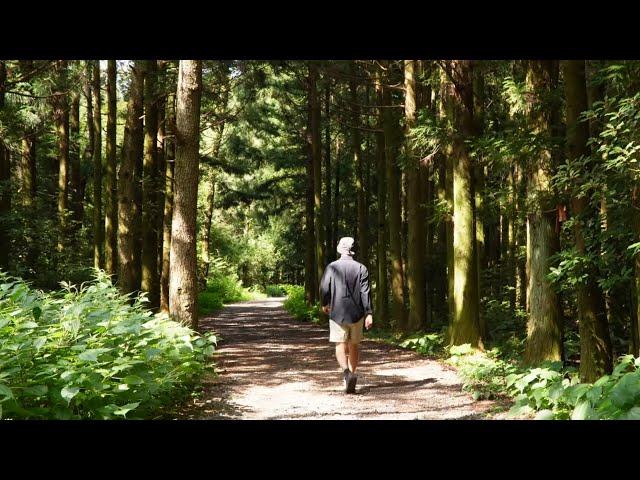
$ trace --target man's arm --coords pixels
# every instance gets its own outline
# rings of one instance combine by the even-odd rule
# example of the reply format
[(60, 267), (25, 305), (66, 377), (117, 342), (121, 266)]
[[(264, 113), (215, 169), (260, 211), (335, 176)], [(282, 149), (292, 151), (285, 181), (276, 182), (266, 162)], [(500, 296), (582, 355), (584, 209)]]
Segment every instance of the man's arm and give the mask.
[(366, 267), (362, 266), (361, 269), (361, 279), (360, 292), (361, 300), (366, 318), (365, 321), (365, 325), (368, 330), (373, 322), (372, 315), (372, 311), (368, 271)]
[(331, 275), (329, 271), (331, 268), (327, 267), (324, 272), (321, 280), (320, 289), (320, 297), (321, 305), (324, 311), (324, 307), (330, 304), (331, 298)]

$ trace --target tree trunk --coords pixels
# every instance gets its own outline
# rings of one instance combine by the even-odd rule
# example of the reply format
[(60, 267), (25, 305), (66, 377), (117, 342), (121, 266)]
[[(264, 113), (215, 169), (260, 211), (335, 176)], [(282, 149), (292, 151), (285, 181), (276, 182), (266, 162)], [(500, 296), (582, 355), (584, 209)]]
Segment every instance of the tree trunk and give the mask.
[[(87, 145), (83, 154), (83, 160), (86, 165), (92, 165), (93, 161), (95, 146), (95, 139), (93, 105), (92, 83), (93, 71), (93, 61), (89, 60), (85, 62), (85, 73), (83, 81), (83, 87), (86, 104)], [(84, 191), (82, 191), (80, 196), (82, 208), (84, 205)], [(86, 179), (82, 179), (83, 189), (86, 184)]]
[(453, 205), (454, 209), (453, 220), (454, 280), (453, 303), (454, 310), (450, 327), (450, 344), (457, 345), (469, 343), (473, 347), (483, 348), (479, 322), (479, 314), (478, 281), (473, 211), (474, 200), (473, 165), (465, 141), (474, 134), (473, 115), (473, 99), (471, 61), (450, 61), (450, 73), (453, 79), (452, 100), (454, 126), (453, 143)]
[(115, 275), (118, 268), (117, 238), (118, 204), (118, 192), (116, 171), (117, 167), (116, 122), (117, 115), (116, 72), (116, 60), (108, 60), (107, 73), (107, 106), (108, 112), (107, 117), (106, 146), (105, 211), (104, 229), (105, 235), (104, 253), (105, 259), (105, 269), (108, 274)]
[[(404, 303), (404, 275), (402, 261), (402, 232), (400, 174), (396, 161), (397, 147), (397, 122), (390, 108), (383, 108), (384, 122), (385, 157), (386, 169), (389, 235), (389, 254), (391, 265), (392, 315), (395, 327), (402, 331), (406, 330), (406, 313)], [(389, 88), (383, 86), (383, 106), (391, 106), (391, 93)]]
[[(408, 230), (407, 241), (407, 280), (409, 300), (408, 325), (408, 331), (417, 331), (425, 325), (426, 305), (426, 290), (424, 266), (425, 238), (425, 212), (422, 205), (424, 184), (422, 184), (420, 163), (411, 149), (409, 140), (407, 144), (407, 165), (405, 169), (407, 180), (407, 226)], [(405, 113), (407, 136), (416, 123), (416, 83), (414, 75), (414, 60), (404, 60)]]
[[(172, 130), (168, 132), (171, 138), (167, 138), (166, 150), (165, 191), (164, 199), (163, 226), (162, 232), (163, 236), (162, 251), (161, 285), (160, 312), (169, 313), (169, 289), (171, 237), (173, 209), (173, 186), (176, 145), (175, 132)], [(167, 101), (167, 123), (172, 129), (175, 124), (175, 96), (170, 96)]]
[(324, 144), (325, 154), (325, 187), (326, 191), (325, 200), (324, 220), (326, 229), (325, 233), (326, 239), (326, 259), (328, 263), (336, 257), (335, 253), (336, 246), (333, 242), (332, 221), (332, 191), (331, 184), (332, 180), (331, 173), (331, 147), (330, 124), (330, 116), (331, 88), (330, 79), (327, 79), (325, 89), (325, 140)]
[(160, 291), (158, 269), (158, 236), (156, 219), (159, 213), (158, 200), (158, 194), (159, 184), (157, 158), (158, 122), (157, 60), (146, 60), (145, 65), (144, 96), (144, 152), (142, 190), (142, 243), (141, 266), (141, 290), (148, 293), (149, 305), (152, 309), (158, 308)]
[(170, 314), (180, 321), (195, 329), (198, 327), (196, 237), (197, 203), (199, 160), (200, 114), (202, 83), (202, 60), (180, 60), (177, 95), (176, 126), (177, 146), (175, 166), (175, 180), (174, 203), (171, 238), (169, 301)]
[[(377, 217), (377, 277), (376, 300), (376, 323), (383, 327), (389, 326), (388, 309), (387, 255), (387, 251), (386, 240), (387, 236), (386, 205), (386, 187), (385, 140), (383, 132), (376, 132), (377, 186), (377, 202), (378, 206)], [(382, 94), (382, 87), (377, 76), (376, 81), (377, 102), (381, 106), (383, 101)], [(383, 109), (381, 107), (378, 111), (378, 129), (383, 129)]]
[(104, 259), (103, 250), (105, 233), (102, 212), (102, 142), (101, 111), (101, 84), (100, 65), (98, 59), (93, 62), (93, 75), (92, 79), (93, 101), (94, 147), (93, 152), (94, 174), (94, 216), (93, 220), (94, 232), (94, 267), (100, 269), (104, 269)]
[[(577, 302), (581, 349), (580, 360), (580, 378), (582, 382), (593, 382), (603, 375), (611, 373), (612, 365), (612, 351), (603, 293), (596, 282), (599, 273), (591, 262), (587, 262), (586, 281), (577, 285)], [(569, 161), (575, 161), (589, 155), (589, 148), (587, 144), (589, 136), (588, 125), (579, 119), (580, 114), (588, 109), (585, 72), (585, 61), (563, 61), (566, 102), (567, 146)], [(589, 203), (591, 192), (586, 195), (573, 195), (571, 201), (574, 218), (574, 232), (576, 244), (579, 255), (584, 256), (588, 255), (586, 228), (585, 220), (592, 218), (595, 213)], [(581, 179), (584, 183), (589, 175), (589, 170), (585, 170)], [(577, 190), (581, 185), (572, 185)]]
[(21, 163), (22, 193), (22, 203), (24, 207), (29, 208), (34, 206), (36, 198), (36, 180), (37, 176), (36, 163), (36, 134), (31, 130), (26, 130), (22, 141)]
[(70, 118), (69, 122), (70, 128), (70, 145), (69, 152), (70, 174), (70, 183), (69, 187), (70, 191), (71, 202), (70, 206), (73, 230), (77, 232), (82, 222), (82, 208), (83, 200), (81, 196), (81, 170), (80, 147), (79, 143), (80, 137), (80, 120), (79, 116), (80, 98), (80, 93), (75, 89), (71, 95), (71, 99)]
[[(368, 268), (369, 268), (368, 254), (369, 248), (366, 208), (366, 204), (364, 184), (364, 172), (363, 157), (361, 149), (361, 139), (359, 127), (360, 123), (360, 112), (358, 104), (357, 85), (355, 81), (351, 79), (350, 83), (350, 96), (352, 104), (352, 115), (351, 122), (353, 127), (351, 132), (352, 142), (353, 159), (356, 170), (356, 176), (355, 187), (356, 191), (357, 229), (358, 260)], [(353, 60), (350, 64), (350, 72), (353, 77), (356, 73)]]
[(205, 203), (205, 216), (203, 224), (203, 229), (201, 249), (202, 255), (202, 272), (199, 281), (199, 286), (200, 290), (205, 290), (207, 285), (207, 281), (210, 269), (210, 235), (214, 208), (215, 192), (215, 172), (213, 171), (213, 167), (209, 167), (210, 171), (209, 171), (206, 179), (206, 183), (208, 186), (208, 191)]
[[(322, 278), (325, 266), (324, 236), (323, 213), (321, 197), (322, 189), (322, 167), (321, 144), (320, 117), (320, 105), (317, 92), (318, 67), (317, 63), (312, 61), (309, 65), (309, 97), (311, 112), (311, 133), (313, 168), (314, 208), (315, 248), (316, 274), (316, 291), (318, 288)], [(324, 317), (322, 311), (319, 316)], [(318, 297), (320, 292), (315, 292)]]
[[(444, 222), (444, 233), (446, 268), (447, 313), (448, 319), (448, 323), (452, 324), (454, 313), (454, 280), (453, 217), (453, 186), (454, 166), (453, 147), (451, 142), (447, 142), (443, 147), (443, 166), (441, 170), (444, 180), (444, 200), (446, 201), (448, 214)], [(451, 125), (453, 115), (452, 108), (452, 99), (454, 94), (452, 90), (452, 85), (445, 70), (442, 69), (440, 79), (440, 119), (442, 124)], [(449, 69), (449, 65), (445, 65), (445, 68)]]
[(314, 168), (312, 138), (312, 106), (310, 101), (308, 102), (307, 117), (306, 146), (307, 153), (306, 174), (305, 233), (305, 298), (308, 305), (313, 305), (318, 295), (316, 291), (316, 285), (317, 279), (315, 271), (316, 255), (315, 249), (314, 212)]
[(68, 177), (69, 167), (69, 105), (66, 91), (68, 87), (67, 82), (67, 61), (59, 61), (56, 70), (57, 76), (53, 94), (53, 117), (57, 135), (58, 157), (58, 191), (57, 206), (60, 228), (57, 248), (59, 252), (63, 252), (67, 228)]
[(136, 229), (136, 217), (140, 214), (136, 200), (136, 164), (143, 154), (143, 128), (141, 118), (143, 114), (143, 100), (144, 66), (142, 61), (136, 60), (132, 67), (132, 74), (123, 144), (123, 154), (118, 176), (118, 263), (119, 271), (118, 280), (120, 288), (123, 293), (129, 293), (139, 290), (140, 286), (138, 273), (139, 265), (136, 261), (135, 251), (137, 246)]
[[(554, 170), (551, 148), (542, 145), (529, 161), (530, 165), (527, 181), (527, 191), (529, 208), (527, 218), (527, 299), (528, 309), (527, 339), (524, 359), (526, 364), (534, 364), (547, 360), (558, 361), (562, 360), (562, 324), (558, 297), (547, 277), (550, 267), (550, 257), (559, 250), (559, 238), (556, 229), (556, 207), (555, 196), (551, 186), (551, 180)], [(529, 61), (527, 72), (527, 87), (529, 91), (527, 116), (534, 134), (543, 140), (547, 140), (552, 134), (554, 111), (555, 106), (544, 101), (557, 87), (557, 73), (558, 65), (556, 61)]]
[(341, 212), (340, 191), (340, 168), (341, 164), (340, 159), (340, 134), (336, 135), (335, 156), (335, 164), (334, 168), (335, 172), (335, 185), (333, 207), (334, 205), (333, 229), (332, 227), (333, 232), (332, 251), (335, 256), (336, 254), (337, 245), (341, 234), (339, 226)]
[[(0, 270), (7, 271), (9, 267), (10, 240), (8, 234), (7, 221), (6, 217), (10, 211), (11, 205), (11, 190), (10, 186), (11, 178), (10, 160), (9, 151), (5, 145), (4, 140), (0, 135)], [(5, 61), (0, 60), (0, 113), (4, 109), (5, 103), (5, 96), (7, 75)]]
[[(163, 213), (165, 202), (166, 148), (166, 104), (167, 98), (166, 94), (159, 94), (158, 101), (158, 131), (157, 152), (158, 180), (157, 189), (157, 205), (158, 211), (155, 219), (157, 235), (156, 241), (157, 245), (156, 269), (158, 273), (158, 284), (159, 297), (161, 294), (161, 282), (163, 242), (164, 238), (163, 231), (164, 216)], [(160, 85), (164, 85), (166, 62), (158, 60), (158, 81)]]
[[(484, 185), (484, 160), (477, 159), (473, 168), (473, 182), (475, 195), (474, 202), (474, 233), (476, 240), (477, 282), (477, 287), (479, 300), (483, 291), (482, 272), (487, 268), (485, 248), (486, 250), (484, 229), (485, 221), (485, 213), (483, 205)], [(484, 120), (485, 98), (484, 80), (483, 73), (478, 66), (472, 70), (473, 93), (474, 135), (481, 136), (484, 131)], [(479, 310), (479, 317), (480, 335), (482, 339), (487, 339), (488, 335), (488, 328), (486, 316)]]

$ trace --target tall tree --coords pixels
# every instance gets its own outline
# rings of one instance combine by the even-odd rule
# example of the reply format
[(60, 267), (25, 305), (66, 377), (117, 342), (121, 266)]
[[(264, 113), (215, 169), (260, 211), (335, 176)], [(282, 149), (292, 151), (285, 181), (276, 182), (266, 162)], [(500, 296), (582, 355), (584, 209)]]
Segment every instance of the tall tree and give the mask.
[(70, 140), (69, 155), (70, 177), (70, 185), (69, 185), (71, 200), (70, 204), (74, 226), (73, 227), (76, 231), (82, 221), (82, 208), (83, 202), (81, 186), (81, 168), (80, 145), (80, 92), (75, 88), (71, 93), (71, 103), (69, 125), (70, 123)]
[(580, 377), (582, 382), (593, 382), (603, 375), (612, 372), (612, 348), (607, 319), (604, 296), (597, 282), (597, 273), (594, 263), (588, 257), (595, 249), (588, 242), (587, 222), (596, 215), (589, 201), (592, 194), (592, 187), (584, 191), (589, 178), (592, 162), (588, 161), (589, 155), (589, 128), (586, 122), (580, 120), (580, 115), (587, 110), (587, 88), (584, 61), (571, 60), (562, 62), (563, 67), (566, 101), (567, 145), (568, 161), (583, 163), (582, 175), (578, 177), (578, 183), (573, 185), (571, 204), (574, 216), (573, 222), (576, 247), (579, 255), (586, 257), (584, 279), (576, 285), (581, 352), (580, 357)]
[(141, 118), (143, 114), (143, 98), (144, 66), (142, 61), (136, 60), (131, 67), (131, 79), (123, 144), (122, 159), (118, 176), (118, 232), (117, 237), (118, 253), (118, 280), (121, 291), (128, 293), (139, 290), (140, 286), (138, 282), (139, 276), (136, 270), (140, 267), (135, 260), (134, 251), (136, 247), (136, 224), (135, 217), (140, 214), (135, 201), (136, 164), (143, 153), (143, 128)]
[[(83, 163), (86, 165), (92, 165), (93, 161), (95, 146), (95, 139), (93, 105), (92, 83), (93, 71), (93, 60), (86, 60), (84, 66), (83, 87), (83, 91), (86, 103), (86, 114), (87, 140), (85, 150), (83, 154)], [(86, 179), (82, 179), (83, 185), (83, 190), (80, 194), (80, 205), (84, 207), (84, 185), (86, 185)]]
[[(22, 183), (20, 187), (22, 194), (22, 202), (23, 206), (29, 208), (35, 204), (37, 188), (36, 141), (37, 141), (36, 126), (26, 124), (21, 142), (21, 153), (20, 176)], [(19, 60), (21, 74), (25, 76), (33, 75), (34, 70), (34, 60)], [(30, 249), (35, 247), (34, 242), (30, 242)], [(28, 88), (31, 93), (33, 88)]]
[[(425, 212), (421, 202), (424, 186), (421, 182), (420, 165), (411, 148), (410, 139), (406, 144), (406, 156), (407, 160), (405, 171), (407, 178), (407, 226), (408, 230), (407, 247), (407, 281), (409, 300), (408, 327), (409, 331), (417, 331), (424, 325), (426, 312), (426, 290), (424, 266), (425, 238)], [(405, 113), (405, 121), (407, 137), (416, 124), (416, 97), (415, 60), (404, 60)]]
[[(444, 244), (440, 251), (446, 253), (446, 276), (447, 310), (449, 323), (453, 322), (454, 310), (454, 261), (453, 200), (453, 182), (454, 158), (453, 145), (451, 141), (447, 141), (443, 146), (442, 151), (443, 157), (441, 161), (440, 180), (441, 187), (440, 198), (446, 202), (448, 213), (447, 217), (443, 224), (444, 234), (442, 238)], [(445, 63), (441, 71), (440, 84), (440, 95), (439, 112), (440, 122), (448, 125), (452, 130), (453, 111), (452, 113), (453, 85), (450, 79), (450, 64)]]
[(356, 168), (355, 188), (356, 192), (357, 220), (357, 238), (359, 250), (359, 261), (369, 268), (369, 234), (367, 224), (365, 185), (364, 178), (365, 174), (360, 132), (359, 126), (360, 122), (360, 109), (358, 99), (357, 84), (355, 80), (356, 71), (354, 66), (354, 62), (350, 62), (350, 71), (352, 78), (349, 83), (352, 114), (351, 123), (352, 123), (351, 134), (352, 140), (353, 162)]
[(142, 220), (141, 290), (148, 293), (150, 307), (156, 309), (159, 305), (160, 289), (158, 271), (158, 236), (156, 219), (159, 212), (157, 201), (159, 185), (157, 158), (158, 115), (157, 66), (156, 60), (146, 60), (145, 65), (144, 96), (144, 152), (142, 190), (143, 199)]
[(325, 248), (323, 218), (324, 218), (322, 204), (322, 167), (321, 144), (320, 115), (320, 105), (317, 86), (318, 78), (318, 66), (317, 62), (313, 61), (309, 63), (309, 99), (311, 114), (311, 148), (313, 167), (314, 212), (315, 259), (316, 265), (316, 291), (321, 281), (325, 265)]
[(162, 236), (163, 234), (161, 273), (160, 290), (160, 310), (165, 313), (169, 313), (169, 289), (170, 267), (171, 236), (173, 211), (174, 173), (176, 153), (175, 112), (175, 93), (168, 96), (166, 107), (167, 111), (166, 116), (167, 131), (168, 135), (166, 142), (165, 189), (164, 202), (163, 223)]
[[(313, 105), (311, 101), (311, 74), (307, 79), (308, 83), (307, 88), (307, 108), (306, 149), (307, 157), (306, 168), (305, 223), (305, 298), (308, 305), (312, 305), (318, 297), (319, 293), (315, 291), (318, 284), (315, 265), (316, 265), (315, 214), (315, 180), (314, 169), (312, 117)], [(309, 75), (312, 69), (309, 65)]]
[(338, 131), (335, 142), (334, 159), (334, 170), (335, 184), (333, 202), (333, 220), (332, 218), (333, 225), (332, 229), (333, 233), (332, 242), (332, 252), (335, 252), (340, 234), (339, 227), (341, 215), (340, 188), (341, 165), (340, 156), (341, 151), (340, 148), (341, 145), (340, 132)]
[(168, 62), (163, 60), (158, 60), (158, 80), (159, 84), (158, 101), (158, 130), (157, 153), (158, 178), (157, 203), (158, 212), (155, 219), (157, 235), (157, 269), (159, 281), (159, 294), (161, 297), (161, 279), (164, 235), (163, 234), (165, 194), (166, 154), (167, 135), (166, 124), (166, 109), (167, 95), (163, 88), (166, 77), (166, 70)]
[(483, 347), (482, 340), (480, 335), (478, 282), (473, 211), (474, 200), (473, 165), (466, 141), (474, 135), (473, 114), (473, 97), (471, 61), (449, 61), (450, 80), (453, 84), (452, 109), (455, 128), (453, 134), (453, 232), (454, 278), (453, 305), (454, 309), (450, 327), (450, 344), (457, 345), (468, 343), (475, 347)]
[(538, 147), (530, 161), (527, 180), (527, 201), (529, 208), (527, 215), (527, 301), (528, 309), (527, 340), (524, 358), (525, 362), (532, 364), (547, 360), (559, 361), (562, 357), (562, 326), (559, 299), (547, 277), (550, 270), (551, 257), (559, 250), (559, 238), (556, 229), (556, 203), (551, 181), (554, 170), (551, 141), (553, 130), (554, 109), (558, 106), (550, 100), (557, 86), (558, 74), (558, 61), (528, 61), (526, 79), (528, 92), (527, 109), (527, 120), (533, 134), (536, 138)]
[[(383, 123), (385, 151), (387, 191), (389, 236), (389, 255), (391, 263), (392, 317), (396, 326), (402, 330), (406, 330), (406, 313), (404, 303), (404, 274), (402, 260), (402, 238), (400, 172), (397, 163), (398, 125), (391, 108), (391, 91), (388, 85), (383, 85), (383, 111), (384, 119)], [(386, 69), (391, 70), (391, 64), (386, 61)], [(390, 81), (390, 74), (383, 80), (385, 83)]]
[(325, 231), (325, 237), (326, 245), (325, 250), (327, 257), (327, 263), (336, 256), (332, 253), (336, 250), (333, 242), (332, 221), (331, 215), (332, 209), (332, 192), (331, 185), (332, 181), (331, 172), (331, 128), (330, 118), (331, 90), (331, 79), (327, 78), (325, 83), (324, 120), (325, 135), (324, 146), (325, 157), (324, 155), (325, 185), (324, 217)]
[(67, 225), (68, 188), (69, 184), (68, 180), (69, 166), (69, 114), (67, 61), (61, 59), (56, 66), (56, 77), (52, 97), (53, 117), (57, 136), (58, 156), (58, 194), (57, 205), (60, 230), (57, 248), (61, 252), (64, 248)]
[(169, 302), (170, 314), (180, 321), (194, 328), (198, 327), (197, 294), (196, 229), (199, 153), (200, 117), (202, 82), (202, 61), (194, 60), (181, 60), (179, 66), (177, 97), (176, 122), (177, 152), (176, 150), (174, 204), (172, 224), (172, 236), (170, 256), (170, 271)]
[[(387, 270), (387, 232), (386, 209), (386, 184), (385, 139), (383, 131), (384, 109), (378, 107), (378, 130), (376, 133), (376, 154), (377, 168), (376, 172), (377, 180), (377, 269), (376, 296), (376, 308), (378, 323), (384, 326), (388, 324), (388, 293)], [(382, 105), (383, 101), (382, 87), (379, 72), (376, 76), (376, 100), (378, 105)]]
[(105, 219), (104, 223), (105, 239), (104, 252), (106, 272), (111, 275), (115, 275), (118, 267), (117, 242), (118, 199), (117, 176), (116, 170), (117, 164), (116, 128), (117, 108), (117, 95), (116, 88), (117, 76), (115, 60), (108, 60), (107, 67), (107, 103), (106, 152), (105, 177)]
[(92, 87), (93, 113), (93, 129), (94, 137), (93, 160), (94, 174), (93, 178), (94, 208), (93, 224), (94, 232), (94, 267), (100, 269), (104, 268), (103, 244), (104, 242), (104, 226), (102, 214), (102, 135), (101, 112), (101, 76), (99, 60), (95, 60), (93, 64)]
[[(11, 208), (11, 193), (10, 186), (11, 174), (9, 150), (6, 146), (4, 138), (0, 137), (0, 269), (7, 271), (9, 263), (9, 250), (10, 252), (8, 229), (6, 225), (7, 219), (6, 217)], [(5, 105), (6, 88), (7, 74), (5, 61), (0, 61), (0, 113), (4, 109)]]
[[(483, 158), (477, 158), (473, 167), (474, 203), (474, 234), (476, 241), (476, 259), (477, 287), (479, 294), (483, 291), (482, 276), (482, 272), (486, 267), (486, 261), (487, 257), (486, 253), (485, 232), (485, 212), (483, 201), (485, 180)], [(480, 66), (477, 62), (472, 70), (473, 94), (473, 112), (474, 136), (482, 136), (484, 129), (485, 105), (485, 94), (484, 73)], [(479, 312), (479, 321), (481, 338), (486, 339), (488, 334), (488, 328), (486, 316)]]

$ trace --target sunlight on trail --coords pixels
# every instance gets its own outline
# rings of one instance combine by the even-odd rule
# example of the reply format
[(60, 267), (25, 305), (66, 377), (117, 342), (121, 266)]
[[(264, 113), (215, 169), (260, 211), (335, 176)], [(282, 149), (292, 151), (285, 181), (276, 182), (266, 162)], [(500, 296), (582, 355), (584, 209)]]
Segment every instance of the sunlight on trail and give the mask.
[[(205, 327), (213, 330), (223, 338), (216, 355), (216, 362), (221, 373), (215, 380), (207, 398), (200, 402), (200, 412), (190, 412), (191, 418), (283, 419), (423, 419), (484, 418), (486, 412), (494, 406), (494, 402), (484, 401), (474, 402), (462, 388), (461, 382), (453, 369), (409, 351), (366, 340), (362, 343), (358, 386), (355, 395), (346, 395), (341, 373), (336, 361), (334, 345), (328, 342), (327, 327), (292, 319), (282, 308), (283, 298), (270, 298), (266, 300), (243, 302), (229, 305), (213, 316), (201, 320)], [(215, 399), (218, 411), (212, 412), (211, 399)]]

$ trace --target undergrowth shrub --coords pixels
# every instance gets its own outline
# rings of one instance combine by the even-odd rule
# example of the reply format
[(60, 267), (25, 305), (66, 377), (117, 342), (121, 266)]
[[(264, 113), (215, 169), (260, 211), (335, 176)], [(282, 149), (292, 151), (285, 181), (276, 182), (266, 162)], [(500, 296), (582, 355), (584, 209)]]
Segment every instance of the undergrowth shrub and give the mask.
[(265, 297), (256, 288), (250, 289), (243, 287), (241, 282), (235, 273), (230, 273), (223, 271), (214, 271), (208, 280), (206, 290), (198, 294), (199, 312), (201, 315), (208, 314), (222, 308), (224, 304), (250, 300)]
[(286, 296), (286, 291), (283, 285), (279, 284), (277, 285), (267, 285), (266, 289), (266, 293), (268, 297), (279, 297)]
[(75, 419), (150, 418), (156, 410), (185, 396), (192, 391), (202, 374), (214, 366), (207, 361), (214, 352), (216, 337), (211, 334), (202, 336), (162, 314), (153, 314), (145, 308), (146, 299), (143, 295), (130, 304), (130, 299), (117, 291), (106, 274), (98, 273), (95, 280), (77, 287), (63, 282), (61, 291), (45, 293), (33, 289), (23, 281), (0, 273), (0, 414), (1, 418)]
[(317, 321), (319, 317), (320, 309), (319, 301), (311, 307), (306, 304), (304, 287), (296, 285), (281, 285), (287, 295), (287, 299), (284, 303), (284, 308), (298, 320)]

